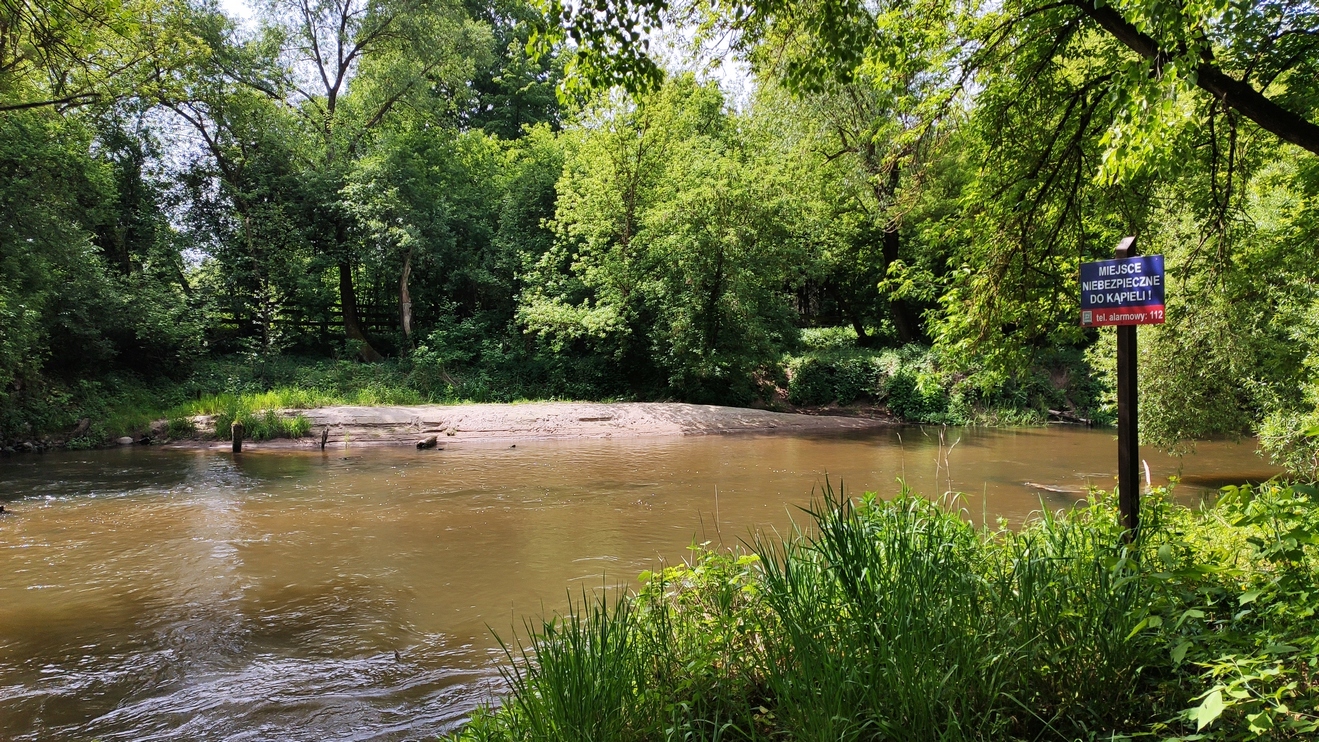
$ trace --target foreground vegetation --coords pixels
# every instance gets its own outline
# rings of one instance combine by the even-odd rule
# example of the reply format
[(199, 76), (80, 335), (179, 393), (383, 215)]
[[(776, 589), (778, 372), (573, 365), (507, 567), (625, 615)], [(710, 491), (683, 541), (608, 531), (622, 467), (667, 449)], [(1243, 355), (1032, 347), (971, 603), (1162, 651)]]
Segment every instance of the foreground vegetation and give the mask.
[(1196, 510), (1173, 503), (1163, 488), (1148, 496), (1145, 529), (1131, 546), (1124, 541), (1110, 497), (1101, 492), (1071, 511), (1043, 515), (1017, 530), (972, 527), (956, 509), (903, 492), (888, 502), (869, 494), (854, 502), (827, 488), (808, 529), (785, 540), (760, 534), (746, 553), (696, 548), (690, 562), (643, 574), (640, 592), (583, 598), (565, 614), (532, 626), (528, 643), (509, 652), (508, 698), (476, 715), (453, 740), (907, 740), (1312, 739), (1319, 730), (1319, 634), (1314, 627), (1319, 598), (1319, 493), (1314, 486), (1273, 483), (1225, 489), (1215, 505)]

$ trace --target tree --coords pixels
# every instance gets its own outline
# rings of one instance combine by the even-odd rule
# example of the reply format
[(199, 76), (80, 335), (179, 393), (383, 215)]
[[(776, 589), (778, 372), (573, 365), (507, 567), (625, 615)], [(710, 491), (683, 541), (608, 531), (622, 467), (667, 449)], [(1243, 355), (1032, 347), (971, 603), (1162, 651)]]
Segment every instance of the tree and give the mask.
[(477, 128), (505, 139), (518, 139), (533, 125), (546, 124), (556, 131), (562, 122), (563, 109), (556, 90), (563, 77), (563, 61), (555, 49), (543, 54), (535, 54), (528, 47), (533, 34), (544, 33), (544, 18), (533, 6), (523, 0), (492, 0), (475, 8), (472, 15), (490, 27), (493, 39), (491, 63), (477, 70), (471, 84), (471, 97), (460, 103), (459, 128)]
[(607, 357), (629, 374), (626, 382), (634, 393), (664, 388), (691, 400), (748, 400), (755, 394), (753, 373), (770, 365), (797, 337), (787, 293), (807, 263), (791, 230), (798, 204), (771, 143), (750, 139), (736, 118), (726, 113), (718, 90), (682, 76), (635, 102), (606, 96), (586, 124), (571, 132), (554, 223), (556, 241), (529, 275), (518, 316), (524, 327), (552, 352)]
[(364, 154), (370, 137), (404, 102), (425, 109), (448, 106), (487, 47), (485, 29), (470, 18), (461, 5), (440, 0), (319, 0), (272, 0), (263, 17), (266, 29), (282, 41), (283, 75), (267, 92), (297, 115), (306, 133), (304, 157), (311, 167), (324, 204), (321, 222), (327, 226), (319, 238), (324, 252), (336, 261), (341, 311), (346, 334), (366, 360), (379, 360), (381, 355), (371, 344), (359, 318), (353, 273), (357, 250), (347, 215), (335, 203), (353, 161)]
[[(334, 264), (344, 331), (363, 358), (374, 361), (383, 358), (368, 337), (360, 318), (354, 272), (361, 259), (364, 234), (341, 195), (358, 161), (370, 152), (376, 134), (404, 106), (419, 116), (443, 117), (452, 114), (474, 69), (481, 63), (488, 39), (485, 28), (471, 19), (462, 5), (441, 0), (402, 0), (396, 3), (373, 0), (273, 0), (262, 8), (260, 33), (250, 40), (238, 40), (235, 30), (212, 16), (203, 23), (215, 50), (204, 66), (183, 81), (184, 92), (165, 103), (199, 132), (239, 213), (241, 235), (256, 266), (260, 240), (254, 238), (253, 203), (248, 195), (245, 169), (258, 143), (268, 151), (274, 131), (288, 149), (287, 164), (298, 170), (300, 196), (310, 204), (308, 239)], [(255, 272), (263, 328), (280, 299), (268, 289), (268, 279)], [(269, 191), (255, 196), (270, 205)]]
[[(1113, 69), (1115, 83), (1129, 101), (1132, 116), (1151, 87), (1193, 85), (1278, 138), (1319, 154), (1319, 127), (1309, 119), (1315, 96), (1315, 66), (1319, 61), (1319, 41), (1312, 32), (1319, 20), (1319, 9), (1279, 1), (1232, 5), (1216, 2), (1122, 2), (1099, 5), (1081, 0), (1016, 0), (996, 8), (971, 5), (965, 17), (982, 21), (967, 29), (969, 47), (978, 54), (965, 61), (971, 69), (1006, 46), (1022, 58), (1049, 56), (1064, 51), (1060, 40), (1096, 30), (1129, 50)], [(941, 23), (943, 4), (926, 0), (899, 0), (872, 5), (852, 0), (719, 0), (707, 24), (722, 24), (738, 34), (735, 44), (746, 51), (776, 40), (805, 38), (810, 53), (796, 55), (784, 76), (793, 85), (811, 87), (833, 80), (847, 81), (870, 60), (893, 54), (918, 56), (883, 19), (896, 15)], [(579, 66), (595, 81), (637, 87), (655, 82), (646, 35), (668, 15), (691, 18), (699, 4), (674, 4), (666, 0), (615, 0), (600, 8), (589, 6), (573, 12), (557, 1), (551, 5), (551, 16), (562, 20), (566, 35), (582, 44)]]
[(168, 0), (40, 0), (13, 0), (0, 4), (0, 112), (39, 108), (69, 108), (132, 98), (148, 98), (169, 82), (167, 71), (185, 67), (195, 55), (205, 53), (204, 46), (190, 32), (187, 19), (192, 14), (186, 3)]

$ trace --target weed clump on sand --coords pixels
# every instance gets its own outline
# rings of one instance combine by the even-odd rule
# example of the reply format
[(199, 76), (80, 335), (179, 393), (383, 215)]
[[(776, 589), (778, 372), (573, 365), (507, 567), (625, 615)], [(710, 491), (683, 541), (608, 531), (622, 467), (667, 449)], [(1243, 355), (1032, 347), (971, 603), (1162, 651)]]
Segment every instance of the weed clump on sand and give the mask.
[(1110, 496), (1101, 492), (1073, 510), (1038, 517), (1018, 530), (975, 528), (951, 508), (902, 492), (887, 502), (869, 493), (854, 501), (827, 486), (810, 513), (812, 525), (786, 539), (761, 536), (743, 553), (696, 547), (690, 561), (644, 574), (640, 591), (579, 599), (566, 613), (528, 626), (529, 639), (508, 649), (507, 698), (477, 712), (453, 740), (831, 740), (1314, 739), (1319, 732), (1319, 630), (1319, 507), (1314, 486), (1271, 484), (1227, 489), (1214, 507), (1196, 510), (1175, 504), (1161, 488), (1147, 497), (1145, 529), (1131, 545), (1124, 540)]

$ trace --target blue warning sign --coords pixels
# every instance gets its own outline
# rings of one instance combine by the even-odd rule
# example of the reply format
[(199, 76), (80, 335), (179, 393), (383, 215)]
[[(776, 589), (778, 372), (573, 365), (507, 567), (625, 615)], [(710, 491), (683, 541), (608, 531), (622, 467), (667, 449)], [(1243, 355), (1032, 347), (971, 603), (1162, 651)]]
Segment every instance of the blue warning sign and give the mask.
[(1165, 287), (1164, 272), (1164, 255), (1150, 255), (1082, 263), (1080, 269), (1081, 295), (1081, 325), (1087, 327), (1118, 325), (1160, 324), (1164, 322)]

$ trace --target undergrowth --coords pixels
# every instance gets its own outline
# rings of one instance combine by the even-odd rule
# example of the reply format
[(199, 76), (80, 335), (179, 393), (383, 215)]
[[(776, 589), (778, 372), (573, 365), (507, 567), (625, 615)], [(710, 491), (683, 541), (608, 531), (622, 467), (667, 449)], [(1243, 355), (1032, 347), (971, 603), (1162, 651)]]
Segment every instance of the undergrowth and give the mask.
[(848, 328), (822, 328), (803, 331), (803, 352), (783, 357), (786, 401), (795, 406), (851, 405), (857, 403), (883, 406), (894, 416), (905, 421), (957, 425), (1021, 426), (1046, 424), (1052, 410), (1104, 424), (1111, 422), (1114, 414), (1107, 403), (1111, 392), (1078, 352), (1059, 351), (1041, 358), (1041, 365), (1019, 378), (1008, 379), (986, 372), (951, 371), (933, 348), (915, 344), (891, 348), (866, 348), (855, 345), (855, 332)]
[(1147, 499), (1144, 530), (1132, 545), (1124, 540), (1110, 496), (1102, 492), (1075, 509), (1039, 517), (1018, 530), (974, 528), (956, 510), (903, 492), (888, 502), (869, 494), (853, 501), (827, 487), (811, 511), (812, 526), (786, 539), (761, 535), (743, 552), (694, 547), (690, 561), (644, 574), (639, 592), (582, 597), (565, 613), (528, 626), (528, 639), (507, 648), (507, 698), (478, 711), (453, 742), (557, 740), (1101, 740), (1137, 738), (1163, 740), (1314, 739), (1319, 730), (1315, 612), (1319, 607), (1319, 514), (1314, 486), (1273, 483), (1227, 489), (1214, 507), (1195, 510), (1174, 503), (1158, 488)]

